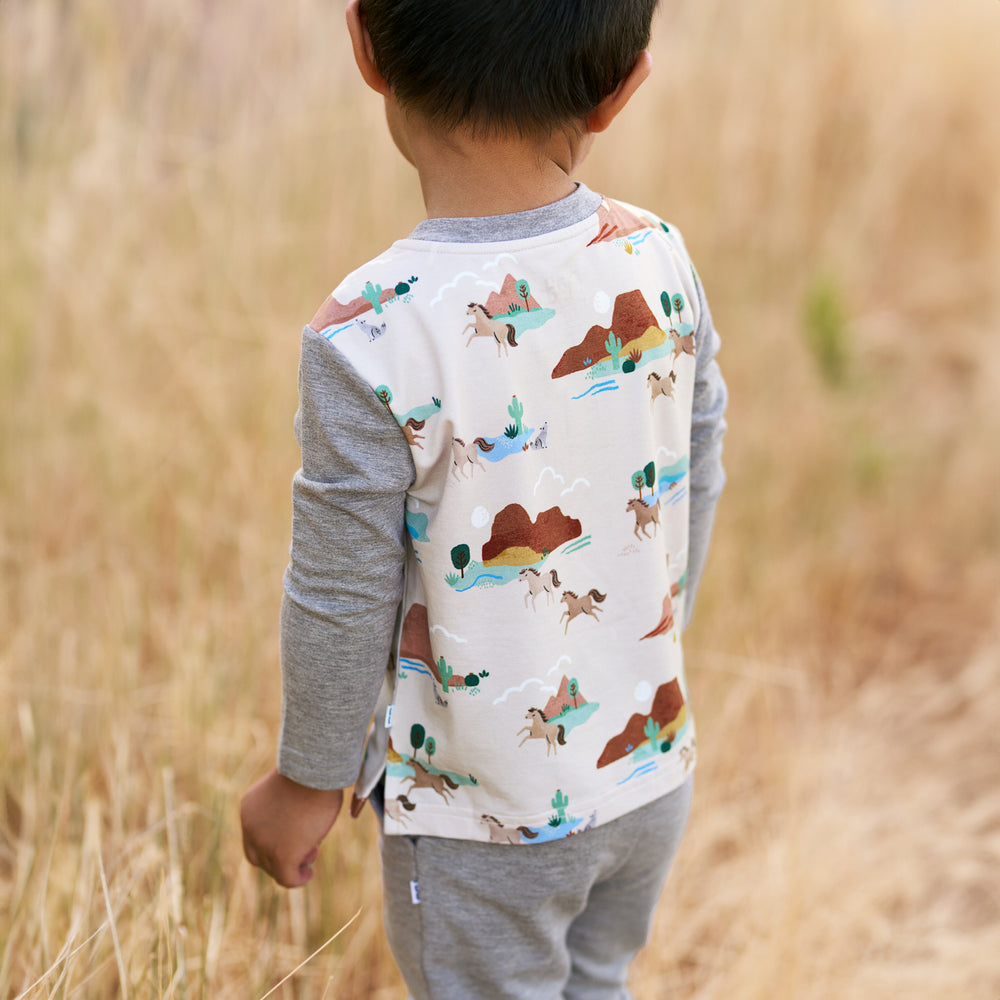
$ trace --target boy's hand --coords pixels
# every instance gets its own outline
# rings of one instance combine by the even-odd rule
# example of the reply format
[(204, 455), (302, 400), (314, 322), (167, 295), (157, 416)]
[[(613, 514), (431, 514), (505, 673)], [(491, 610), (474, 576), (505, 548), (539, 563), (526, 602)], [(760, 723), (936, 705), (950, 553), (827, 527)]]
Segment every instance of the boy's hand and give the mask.
[(337, 819), (343, 799), (343, 790), (318, 790), (301, 785), (282, 775), (275, 769), (252, 786), (242, 799), (240, 815), (242, 824), (244, 853), (251, 864), (261, 868), (281, 885), (289, 888), (305, 885), (313, 876), (312, 865), (317, 856), (320, 843)]

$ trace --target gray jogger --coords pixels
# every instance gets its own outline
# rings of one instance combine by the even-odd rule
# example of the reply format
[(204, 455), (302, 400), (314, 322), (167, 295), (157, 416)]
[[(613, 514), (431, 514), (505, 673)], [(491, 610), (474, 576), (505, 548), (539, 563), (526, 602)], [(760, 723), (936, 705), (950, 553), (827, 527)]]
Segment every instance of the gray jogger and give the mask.
[(385, 926), (390, 944), (414, 1000), (628, 1000), (627, 974), (630, 961), (646, 941), (656, 903), (688, 819), (694, 782), (690, 779), (676, 791), (614, 821), (577, 836), (539, 845), (510, 846), (427, 837), (382, 837)]

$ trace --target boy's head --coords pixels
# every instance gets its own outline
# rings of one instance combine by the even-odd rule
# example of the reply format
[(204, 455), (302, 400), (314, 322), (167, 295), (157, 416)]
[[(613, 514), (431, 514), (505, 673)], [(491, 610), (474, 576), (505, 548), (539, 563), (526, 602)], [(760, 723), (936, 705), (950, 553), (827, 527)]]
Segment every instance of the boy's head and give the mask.
[(359, 0), (358, 11), (367, 31), (375, 67), (403, 111), (416, 112), (430, 123), (446, 130), (464, 127), (496, 135), (535, 135), (580, 126), (590, 113), (624, 82), (649, 41), (651, 20), (658, 0)]

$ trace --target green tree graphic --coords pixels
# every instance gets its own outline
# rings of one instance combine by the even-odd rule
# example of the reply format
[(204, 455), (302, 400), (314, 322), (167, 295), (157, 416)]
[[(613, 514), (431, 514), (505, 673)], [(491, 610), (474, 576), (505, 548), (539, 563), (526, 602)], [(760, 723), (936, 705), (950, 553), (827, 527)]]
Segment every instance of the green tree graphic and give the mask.
[(469, 546), (463, 543), (454, 547), (450, 553), (452, 562), (455, 568), (460, 570), (460, 575), (464, 580), (464, 569), (468, 566), (471, 559), (471, 554)]
[(569, 680), (567, 688), (567, 693), (573, 700), (574, 708), (578, 707), (577, 700), (579, 693), (579, 684), (577, 679), (575, 678)]

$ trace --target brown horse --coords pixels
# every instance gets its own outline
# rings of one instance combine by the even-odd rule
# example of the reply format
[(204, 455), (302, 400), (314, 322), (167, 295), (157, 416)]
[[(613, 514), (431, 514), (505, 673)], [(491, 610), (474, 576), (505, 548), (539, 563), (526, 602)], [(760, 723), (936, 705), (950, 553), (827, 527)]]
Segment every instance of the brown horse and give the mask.
[(409, 445), (423, 449), (423, 445), (419, 443), (425, 436), (418, 433), (424, 426), (426, 421), (417, 419), (410, 417), (402, 427), (404, 435)]
[(579, 597), (574, 591), (568, 590), (564, 591), (561, 600), (568, 606), (559, 619), (566, 617), (566, 634), (568, 634), (568, 624), (576, 617), (581, 614), (587, 614), (599, 621), (597, 612), (604, 609), (594, 608), (594, 602), (603, 602), (607, 595), (601, 594), (596, 588), (592, 588), (585, 596)]
[(515, 326), (500, 319), (495, 319), (482, 304), (470, 302), (466, 310), (467, 314), (474, 317), (474, 322), (466, 325), (461, 334), (472, 328), (473, 332), (466, 344), (467, 348), (476, 337), (491, 337), (496, 341), (499, 359), (502, 346), (505, 353), (509, 356), (508, 344), (512, 347), (517, 347)]
[(687, 354), (694, 358), (695, 354), (695, 339), (692, 333), (681, 336), (676, 330), (672, 329), (669, 332), (669, 336), (673, 343), (673, 350), (671, 354), (671, 364), (680, 354)]
[(413, 782), (409, 790), (411, 792), (418, 788), (430, 788), (442, 797), (447, 804), (449, 795), (454, 798), (453, 790), (457, 789), (458, 785), (449, 775), (441, 773), (432, 774), (420, 763), (415, 759), (411, 759), (410, 763), (414, 770), (414, 775), (408, 775), (401, 780), (405, 781), (409, 780)]
[(676, 379), (676, 375), (672, 370), (666, 377), (662, 377), (656, 372), (651, 372), (647, 377), (647, 383), (650, 388), (650, 408), (652, 409), (658, 396), (663, 396), (669, 399), (674, 397), (674, 386)]
[(523, 746), (528, 739), (545, 739), (547, 746), (546, 754), (548, 758), (550, 750), (557, 753), (557, 745), (565, 745), (565, 727), (561, 724), (549, 721), (542, 710), (531, 707), (525, 717), (532, 724), (521, 728), (516, 735), (527, 731), (527, 734), (518, 746)]
[(660, 522), (660, 508), (658, 500), (652, 507), (642, 499), (632, 498), (627, 502), (626, 511), (634, 513), (636, 520), (634, 532), (638, 539), (641, 528), (643, 537), (650, 537), (645, 529), (651, 522), (654, 526), (654, 538)]

